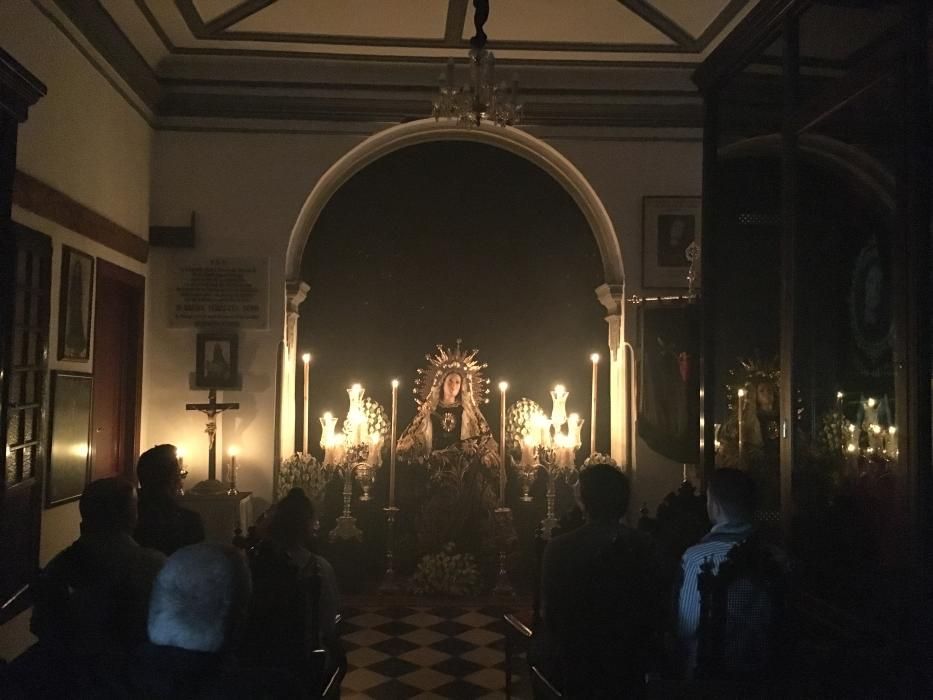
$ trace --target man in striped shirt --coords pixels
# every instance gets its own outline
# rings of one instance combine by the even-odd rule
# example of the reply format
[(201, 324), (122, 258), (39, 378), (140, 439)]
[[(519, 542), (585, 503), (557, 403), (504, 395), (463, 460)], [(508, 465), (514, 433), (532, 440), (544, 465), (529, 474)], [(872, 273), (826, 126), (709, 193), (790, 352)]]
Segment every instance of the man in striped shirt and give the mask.
[(703, 563), (711, 560), (715, 572), (733, 547), (747, 539), (752, 533), (755, 504), (754, 487), (751, 480), (746, 473), (735, 469), (718, 469), (713, 474), (707, 487), (707, 511), (713, 526), (708, 534), (697, 544), (687, 549), (681, 560), (682, 583), (678, 600), (678, 636), (688, 678), (692, 676), (696, 664), (697, 632), (700, 615), (700, 594), (698, 588), (698, 576)]

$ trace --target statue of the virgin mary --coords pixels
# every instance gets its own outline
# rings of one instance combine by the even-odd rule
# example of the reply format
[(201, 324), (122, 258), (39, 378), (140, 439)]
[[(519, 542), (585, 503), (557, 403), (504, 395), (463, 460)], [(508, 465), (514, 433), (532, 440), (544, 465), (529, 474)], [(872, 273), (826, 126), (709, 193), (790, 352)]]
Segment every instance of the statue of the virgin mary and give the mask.
[[(476, 361), (478, 350), (462, 351), (459, 340), (455, 350), (438, 345), (436, 355), (426, 355), (429, 365), (420, 371), (413, 390), (419, 407), (413, 421), (403, 432), (397, 444), (397, 453), (400, 459), (408, 461), (426, 461), (432, 453), (462, 446), (464, 441), (484, 437), (492, 438), (490, 428), (479, 408), (480, 404), (488, 402), (488, 380), (481, 372), (487, 366)], [(497, 448), (493, 440), (493, 450), (491, 456), (495, 458)]]
[(423, 492), (416, 485), (409, 493), (417, 495), (416, 531), (419, 550), (422, 554), (435, 552), (452, 541), (459, 550), (472, 553), (482, 561), (490, 561), (493, 554), (493, 512), (496, 506), (499, 468), (498, 446), (479, 407), (487, 402), (488, 380), (482, 373), (486, 366), (476, 360), (477, 350), (462, 351), (459, 340), (455, 350), (438, 345), (436, 354), (426, 356), (428, 366), (418, 371), (414, 391), (418, 409), (413, 421), (403, 432), (397, 444), (397, 455), (401, 461), (420, 466), (409, 474), (422, 484)]

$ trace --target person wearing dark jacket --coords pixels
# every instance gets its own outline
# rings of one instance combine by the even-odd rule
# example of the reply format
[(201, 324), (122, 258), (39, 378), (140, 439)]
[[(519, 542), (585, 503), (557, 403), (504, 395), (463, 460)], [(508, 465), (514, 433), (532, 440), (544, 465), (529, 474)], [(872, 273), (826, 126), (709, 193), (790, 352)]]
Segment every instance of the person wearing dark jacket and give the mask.
[(137, 476), (139, 483), (138, 525), (133, 536), (140, 545), (158, 550), (168, 556), (181, 547), (203, 541), (205, 537), (204, 527), (200, 515), (176, 504), (175, 497), (181, 485), (180, 470), (174, 445), (162, 444), (144, 452), (137, 462)]

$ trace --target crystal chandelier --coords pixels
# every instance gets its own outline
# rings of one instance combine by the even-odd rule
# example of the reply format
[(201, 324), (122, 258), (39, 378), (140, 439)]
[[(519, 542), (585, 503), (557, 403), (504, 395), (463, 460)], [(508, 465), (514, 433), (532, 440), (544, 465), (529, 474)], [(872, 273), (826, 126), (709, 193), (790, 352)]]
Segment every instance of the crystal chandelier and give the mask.
[(484, 119), (500, 126), (518, 125), (522, 119), (523, 105), (518, 102), (518, 81), (514, 76), (510, 84), (495, 81), (495, 56), (485, 48), (487, 36), (482, 28), (489, 14), (489, 0), (474, 0), (476, 35), (470, 39), (469, 66), (469, 83), (457, 86), (454, 81), (454, 59), (448, 60), (445, 74), (441, 74), (438, 95), (434, 98), (432, 113), (435, 119), (454, 119), (462, 126), (479, 126)]

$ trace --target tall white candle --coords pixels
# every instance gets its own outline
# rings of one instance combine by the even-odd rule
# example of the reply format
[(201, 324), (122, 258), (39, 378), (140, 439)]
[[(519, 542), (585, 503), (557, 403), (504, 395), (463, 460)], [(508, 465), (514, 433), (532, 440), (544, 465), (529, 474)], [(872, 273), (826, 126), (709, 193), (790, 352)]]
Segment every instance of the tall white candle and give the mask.
[(743, 457), (744, 438), (743, 437), (743, 419), (745, 398), (746, 392), (744, 388), (740, 388), (737, 392), (737, 421), (738, 443), (738, 452), (739, 460), (741, 461)]
[(500, 467), (499, 490), (499, 503), (500, 507), (505, 507), (505, 500), (507, 479), (506, 460), (506, 394), (508, 387), (508, 383), (502, 380), (499, 385), (501, 399), (500, 402)]
[(597, 369), (600, 357), (598, 353), (593, 353), (590, 358), (592, 363), (592, 377), (591, 400), (591, 417), (590, 440), (590, 454), (596, 453), (596, 429), (597, 407), (597, 384), (598, 376)]
[(389, 507), (394, 507), (395, 503), (396, 469), (396, 442), (397, 420), (397, 393), (399, 382), (397, 379), (392, 381), (391, 431), (390, 456), (390, 473), (389, 496)]
[(310, 353), (304, 353), (302, 357), (304, 373), (303, 374), (303, 429), (302, 452), (308, 454), (309, 436), (309, 369), (311, 357)]

